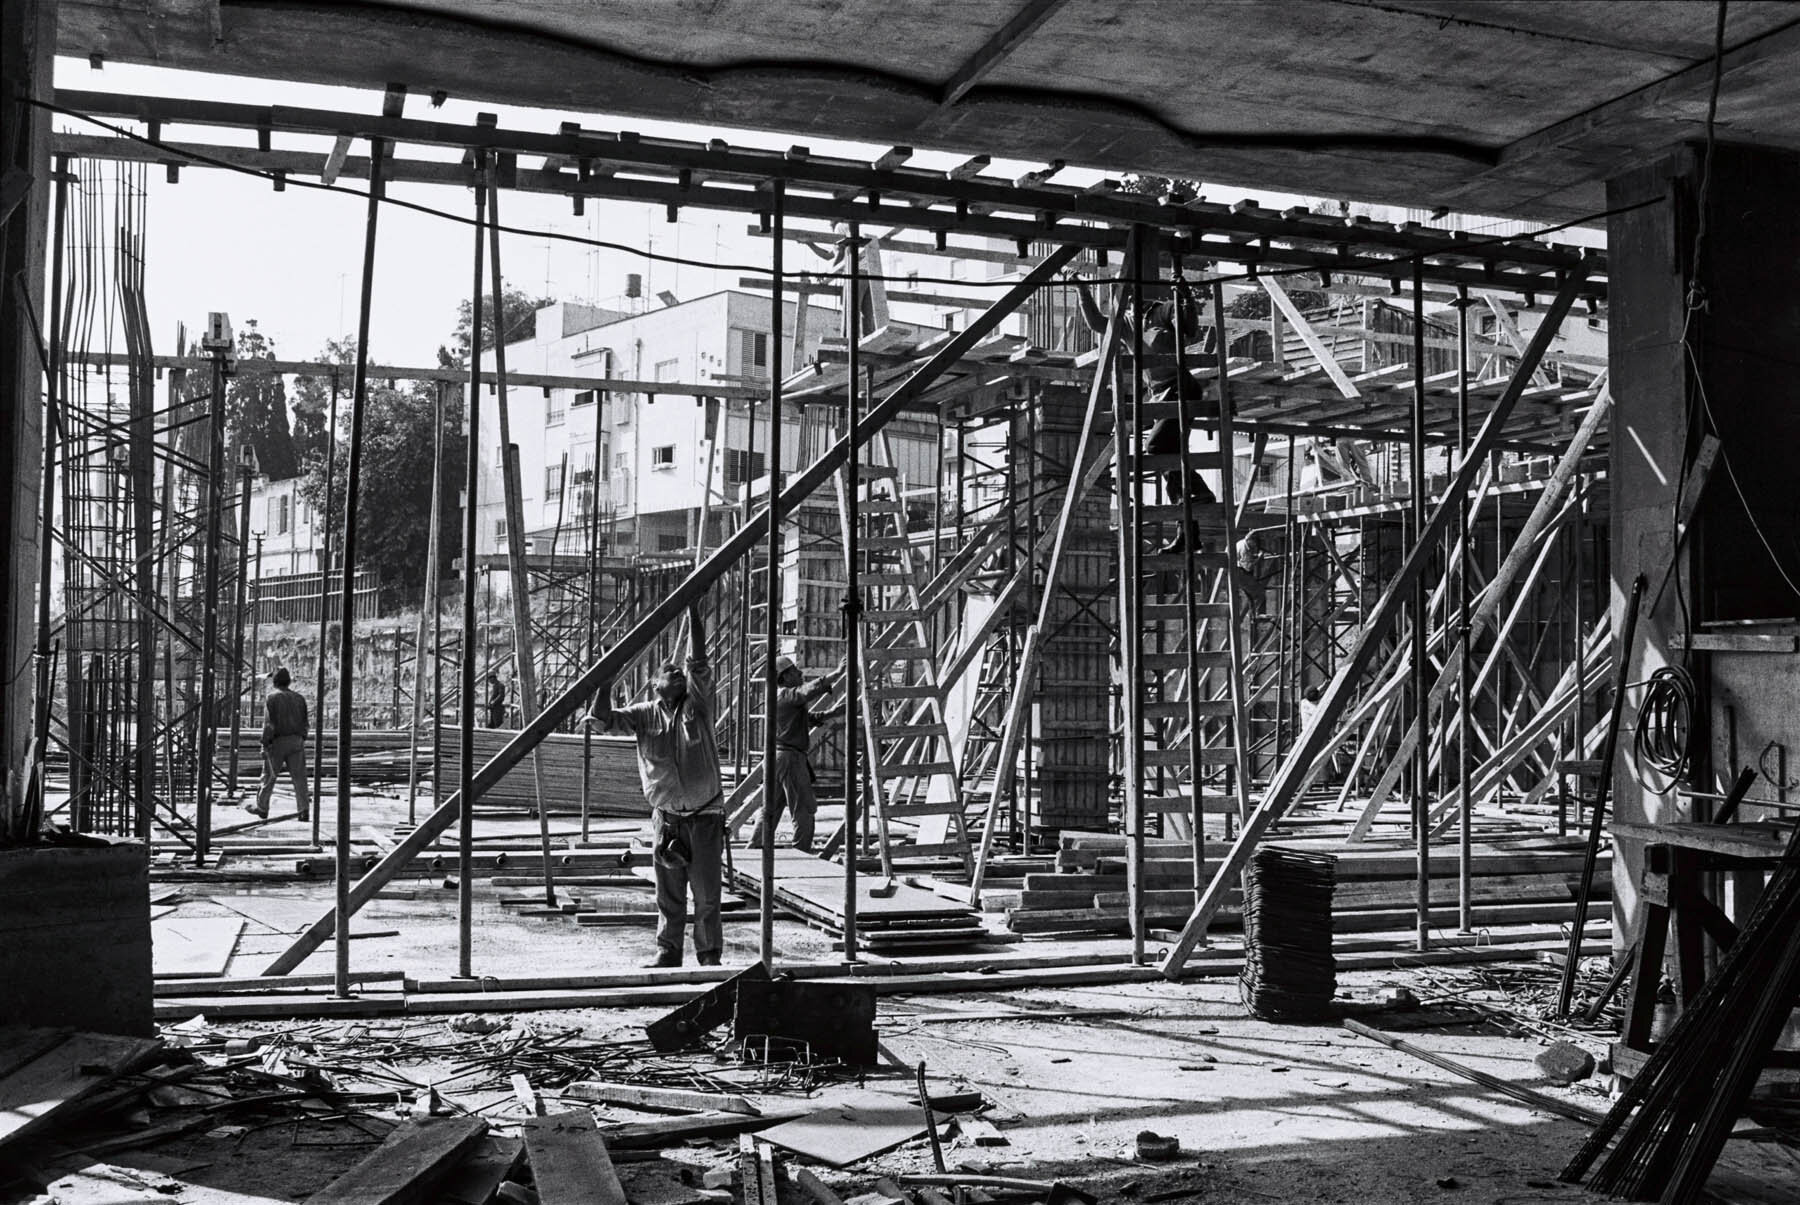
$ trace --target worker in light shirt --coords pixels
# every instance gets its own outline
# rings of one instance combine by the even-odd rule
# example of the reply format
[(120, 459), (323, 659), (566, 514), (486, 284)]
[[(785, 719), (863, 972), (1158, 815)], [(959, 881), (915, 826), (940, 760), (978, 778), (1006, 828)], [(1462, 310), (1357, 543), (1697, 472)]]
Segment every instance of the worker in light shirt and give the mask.
[(611, 683), (603, 685), (582, 724), (635, 738), (640, 779), (652, 812), (658, 926), (656, 936), (658, 954), (649, 967), (681, 966), (690, 891), (693, 904), (694, 951), (699, 965), (719, 965), (722, 952), (721, 900), (725, 820), (715, 729), (716, 712), (715, 683), (706, 655), (704, 630), (698, 608), (689, 608), (690, 648), (685, 667), (667, 664), (654, 684), (655, 699), (615, 708), (611, 704)]

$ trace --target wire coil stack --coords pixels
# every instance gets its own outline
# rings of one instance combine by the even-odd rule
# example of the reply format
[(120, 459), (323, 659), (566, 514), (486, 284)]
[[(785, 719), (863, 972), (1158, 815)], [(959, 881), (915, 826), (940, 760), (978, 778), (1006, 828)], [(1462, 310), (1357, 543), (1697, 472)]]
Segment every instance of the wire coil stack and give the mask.
[(1329, 1016), (1336, 985), (1332, 940), (1332, 914), (1336, 858), (1268, 846), (1255, 852), (1246, 871), (1243, 913), (1245, 940), (1244, 968), (1240, 978), (1240, 995), (1252, 1016), (1271, 1021), (1315, 1020)]

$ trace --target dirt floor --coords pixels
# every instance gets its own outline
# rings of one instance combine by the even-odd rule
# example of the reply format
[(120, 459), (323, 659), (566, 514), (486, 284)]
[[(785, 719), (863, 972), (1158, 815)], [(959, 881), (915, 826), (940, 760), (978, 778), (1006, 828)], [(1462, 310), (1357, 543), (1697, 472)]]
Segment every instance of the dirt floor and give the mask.
[[(569, 1079), (619, 1079), (744, 1093), (763, 1109), (873, 1102), (910, 1117), (915, 1068), (923, 1062), (933, 1096), (964, 1089), (981, 1093), (980, 1124), (944, 1121), (947, 1166), (1077, 1185), (1104, 1202), (1569, 1202), (1599, 1199), (1555, 1179), (1588, 1130), (1330, 1023), (1284, 1026), (1247, 1017), (1233, 979), (883, 997), (877, 1003), (884, 1067), (854, 1079), (823, 1083), (800, 1067), (742, 1067), (719, 1030), (716, 1049), (659, 1057), (643, 1041), (643, 1026), (669, 1006), (333, 1020), (165, 1022), (163, 1036), (178, 1043), (257, 1038), (235, 1078), (209, 1073), (210, 1088), (151, 1098), (70, 1134), (18, 1167), (0, 1203), (161, 1201), (216, 1205), (301, 1201), (366, 1155), (393, 1125), (437, 1103), (438, 1112), (478, 1114), (509, 1136), (526, 1113), (508, 1076), (525, 1072), (550, 1111), (590, 1107), (602, 1126), (660, 1115), (557, 1097)], [(1483, 1072), (1600, 1113), (1609, 1107), (1604, 1073), (1565, 1088), (1549, 1083), (1533, 1059), (1556, 1037), (1604, 1057), (1606, 1031), (1568, 1032), (1537, 1020), (1555, 972), (1527, 950), (1517, 963), (1421, 968), (1397, 954), (1391, 969), (1340, 973), (1338, 996), (1346, 1011)], [(520, 916), (485, 875), (477, 878), (473, 963), (477, 975), (599, 974), (637, 965), (655, 952), (648, 924), (582, 928), (566, 917)], [(455, 894), (438, 877), (401, 880), (356, 916), (353, 969), (440, 978), (456, 971)], [(257, 975), (330, 900), (330, 883), (157, 883), (175, 909), (166, 920), (244, 919), (226, 975)], [(725, 1199), (700, 1187), (705, 1171), (736, 1167), (736, 1138), (694, 1139), (660, 1152), (618, 1156), (630, 1205), (704, 1205)], [(1800, 1156), (1780, 1142), (1732, 1143), (1738, 1201), (1800, 1201)], [(930, 1144), (916, 1137), (842, 1169), (808, 1164), (846, 1198), (893, 1189), (879, 1179), (932, 1171)], [(830, 936), (784, 918), (776, 927), (777, 962), (833, 961)], [(727, 923), (727, 965), (757, 960), (756, 925)], [(386, 792), (359, 801), (359, 824), (403, 820), (403, 801)], [(1181, 1152), (1169, 1163), (1138, 1158), (1140, 1131), (1175, 1137)], [(1024, 952), (1076, 949), (1117, 954), (1124, 942), (1032, 942)], [(352, 1093), (330, 1107), (282, 1084)], [(256, 833), (265, 843), (304, 836), (292, 821)], [(330, 970), (330, 944), (297, 969), (302, 973)], [(619, 893), (634, 909), (648, 906), (647, 891)], [(216, 1067), (231, 1057), (215, 1046), (201, 1056)], [(632, 822), (606, 822), (613, 835), (633, 831)], [(997, 947), (996, 962), (1021, 950)]]

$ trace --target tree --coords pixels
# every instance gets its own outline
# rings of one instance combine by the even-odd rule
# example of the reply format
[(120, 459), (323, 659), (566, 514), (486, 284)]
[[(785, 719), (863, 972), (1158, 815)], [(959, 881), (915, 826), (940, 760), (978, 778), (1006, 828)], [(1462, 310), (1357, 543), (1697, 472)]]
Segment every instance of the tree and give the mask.
[[(460, 406), (455, 404), (454, 387), (425, 380), (403, 388), (390, 381), (369, 380), (363, 412), (358, 510), (358, 568), (377, 572), (385, 607), (416, 601), (425, 576), (433, 470), (435, 398), (440, 387), (446, 390), (443, 478), (449, 503), (440, 531), (440, 568), (447, 568), (459, 549), (453, 490), (463, 475), (464, 445), (460, 435)], [(312, 460), (301, 492), (324, 515), (332, 530), (341, 532), (352, 402), (347, 383), (340, 394), (338, 439), (333, 442), (332, 498), (325, 497), (326, 458), (323, 452)], [(327, 359), (342, 349), (334, 340)]]
[[(238, 446), (246, 440), (253, 449), (259, 472), (271, 480), (282, 480), (298, 476), (301, 466), (290, 431), (285, 381), (277, 372), (241, 372), (230, 380), (227, 392), (227, 418), (231, 428), (230, 446)], [(276, 359), (274, 343), (259, 331), (256, 319), (247, 320), (237, 338), (236, 357), (239, 362)]]
[[(297, 377), (293, 401), (292, 438), (297, 457), (303, 469), (309, 469), (323, 457), (326, 448), (332, 381), (331, 376), (309, 377)], [(330, 339), (315, 360), (339, 366), (338, 381), (341, 415), (345, 410), (343, 399), (352, 387), (355, 343), (354, 337), (346, 336), (338, 339)]]
[[(546, 297), (533, 297), (511, 286), (503, 286), (504, 322), (502, 327), (507, 344), (535, 336), (536, 313), (541, 308), (553, 304), (554, 299)], [(472, 306), (468, 298), (459, 301), (458, 316), (451, 347), (440, 349), (440, 360), (449, 355), (455, 364), (465, 365), (469, 362)], [(483, 296), (481, 349), (494, 346), (494, 315), (490, 292)]]

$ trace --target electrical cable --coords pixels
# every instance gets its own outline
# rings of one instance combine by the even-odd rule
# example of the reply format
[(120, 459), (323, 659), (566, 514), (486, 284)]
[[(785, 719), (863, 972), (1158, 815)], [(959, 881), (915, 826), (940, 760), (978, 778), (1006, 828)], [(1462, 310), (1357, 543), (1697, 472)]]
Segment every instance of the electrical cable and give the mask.
[[(203, 165), (273, 182), (277, 173), (222, 160), (192, 149), (141, 134), (111, 122), (47, 101), (28, 98), (26, 103), (61, 116), (89, 123), (112, 134)], [(636, 256), (647, 261), (721, 271), (768, 272), (767, 264), (743, 264), (675, 255), (556, 230), (532, 230), (502, 225), (500, 233), (559, 241)], [(1469, 240), (1456, 244), (1455, 253), (1463, 257), (1476, 250), (1538, 238), (1665, 203), (1661, 196), (1590, 213), (1523, 234)], [(944, 277), (874, 275), (862, 272), (860, 279), (892, 284), (929, 284), (976, 288), (1006, 289), (1019, 283), (1010, 279), (968, 280)], [(1266, 277), (1317, 276), (1320, 270), (1314, 266), (1270, 270), (1250, 268), (1240, 272), (1201, 277), (1202, 282), (1243, 283)], [(416, 202), (400, 200), (384, 190), (382, 203), (463, 225), (473, 225), (470, 217)], [(367, 189), (282, 175), (284, 185), (367, 199)], [(1409, 266), (1414, 260), (1430, 258), (1439, 251), (1420, 251), (1381, 262), (1382, 271), (1346, 271), (1346, 275), (1377, 276)], [(847, 270), (805, 274), (816, 283), (848, 280)], [(1090, 284), (1132, 283), (1125, 274), (1087, 278)], [(1046, 281), (1040, 288), (1071, 288), (1067, 281)], [(1204, 258), (1205, 245), (1194, 250)]]
[(1641, 781), (1659, 793), (1665, 792), (1686, 779), (1692, 761), (1693, 719), (1696, 708), (1696, 695), (1693, 681), (1686, 670), (1671, 665), (1655, 670), (1647, 681), (1637, 715), (1634, 742), (1634, 758)]

